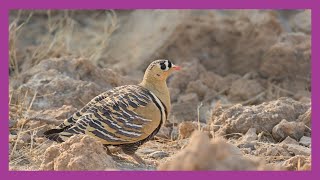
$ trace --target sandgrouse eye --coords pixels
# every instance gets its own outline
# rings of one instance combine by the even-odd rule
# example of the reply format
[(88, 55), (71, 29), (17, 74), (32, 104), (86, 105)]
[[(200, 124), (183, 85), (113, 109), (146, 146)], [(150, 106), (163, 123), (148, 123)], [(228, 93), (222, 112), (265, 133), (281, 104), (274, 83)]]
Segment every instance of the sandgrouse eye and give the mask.
[(110, 154), (108, 147), (110, 145), (119, 146), (123, 152), (133, 157), (139, 163), (145, 163), (135, 152), (139, 146), (149, 140), (158, 133), (159, 129), (166, 120), (171, 107), (169, 94), (162, 92), (168, 92), (168, 88), (165, 82), (170, 73), (163, 74), (164, 78), (159, 81), (152, 78), (155, 74), (159, 73), (154, 66), (160, 63), (162, 71), (166, 69), (166, 61), (168, 67), (178, 70), (181, 67), (173, 65), (170, 61), (164, 60), (156, 60), (150, 64), (141, 83), (137, 85), (127, 85), (114, 88), (97, 96), (77, 112), (67, 119), (60, 125), (56, 128), (47, 131), (43, 133), (48, 139), (60, 142), (64, 142), (68, 138), (76, 134), (87, 134), (99, 140), (107, 149)]
[(159, 64), (161, 65), (160, 66), (162, 70), (166, 70), (166, 66), (164, 62), (163, 62)]

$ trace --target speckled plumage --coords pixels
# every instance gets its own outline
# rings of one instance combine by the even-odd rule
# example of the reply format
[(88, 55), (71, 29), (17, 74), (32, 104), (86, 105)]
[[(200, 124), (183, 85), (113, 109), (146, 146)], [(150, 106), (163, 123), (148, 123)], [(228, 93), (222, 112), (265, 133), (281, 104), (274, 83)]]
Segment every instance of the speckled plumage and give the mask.
[(162, 124), (166, 121), (170, 108), (170, 98), (169, 91), (166, 84), (166, 80), (176, 66), (167, 60), (158, 60), (151, 63), (147, 69), (142, 82), (137, 85), (127, 85), (114, 88), (97, 96), (81, 109), (66, 120), (57, 128), (45, 132), (46, 137), (57, 142), (63, 142), (68, 138), (75, 134), (87, 134), (98, 139), (105, 145), (111, 145), (120, 146), (125, 153), (133, 155), (139, 146), (154, 136), (159, 130)]

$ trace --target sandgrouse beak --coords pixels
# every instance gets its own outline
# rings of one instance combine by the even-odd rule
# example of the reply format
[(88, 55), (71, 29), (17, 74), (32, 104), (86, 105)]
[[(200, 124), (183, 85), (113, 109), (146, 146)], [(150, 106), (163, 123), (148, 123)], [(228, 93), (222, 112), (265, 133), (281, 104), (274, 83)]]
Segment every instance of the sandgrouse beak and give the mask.
[(182, 68), (180, 66), (174, 65), (171, 67), (175, 70), (180, 70)]

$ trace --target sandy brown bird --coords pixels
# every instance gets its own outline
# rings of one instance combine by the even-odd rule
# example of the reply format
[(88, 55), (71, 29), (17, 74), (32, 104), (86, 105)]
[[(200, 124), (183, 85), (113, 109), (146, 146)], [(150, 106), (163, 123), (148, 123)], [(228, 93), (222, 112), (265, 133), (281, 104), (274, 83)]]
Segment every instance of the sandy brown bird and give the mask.
[(97, 96), (81, 109), (63, 122), (58, 128), (49, 130), (44, 133), (47, 138), (59, 142), (63, 142), (68, 138), (75, 134), (86, 134), (96, 138), (103, 143), (108, 151), (108, 145), (119, 146), (125, 154), (132, 156), (137, 162), (141, 163), (144, 161), (134, 153), (138, 147), (156, 135), (161, 127), (165, 122), (170, 111), (171, 106), (169, 90), (167, 86), (166, 81), (170, 74), (181, 67), (172, 64), (169, 60), (156, 60), (149, 65), (145, 72), (142, 82), (137, 85), (127, 85), (114, 88)]

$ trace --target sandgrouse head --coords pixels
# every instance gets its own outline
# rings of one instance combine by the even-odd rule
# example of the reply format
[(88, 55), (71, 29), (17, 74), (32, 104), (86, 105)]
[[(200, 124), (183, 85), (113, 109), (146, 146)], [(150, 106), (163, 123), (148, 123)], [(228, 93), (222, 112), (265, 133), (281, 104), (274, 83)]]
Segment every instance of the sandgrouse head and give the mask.
[(168, 60), (155, 60), (149, 65), (145, 72), (144, 78), (145, 80), (160, 81), (164, 81), (168, 78), (171, 73), (177, 70), (179, 70), (181, 69), (179, 65), (178, 67)]

